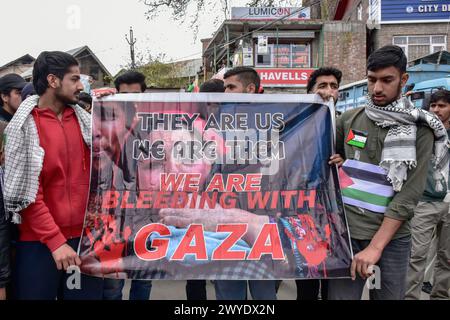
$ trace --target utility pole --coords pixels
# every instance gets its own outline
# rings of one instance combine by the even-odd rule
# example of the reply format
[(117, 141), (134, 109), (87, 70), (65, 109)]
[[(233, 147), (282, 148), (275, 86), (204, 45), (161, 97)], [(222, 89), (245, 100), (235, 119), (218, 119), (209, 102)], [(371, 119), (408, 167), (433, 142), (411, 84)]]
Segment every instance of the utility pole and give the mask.
[(135, 59), (135, 55), (134, 46), (136, 42), (136, 38), (134, 38), (133, 34), (133, 30), (131, 26), (130, 29), (130, 38), (128, 38), (128, 35), (125, 35), (125, 37), (130, 47), (131, 65), (131, 69), (136, 69)]

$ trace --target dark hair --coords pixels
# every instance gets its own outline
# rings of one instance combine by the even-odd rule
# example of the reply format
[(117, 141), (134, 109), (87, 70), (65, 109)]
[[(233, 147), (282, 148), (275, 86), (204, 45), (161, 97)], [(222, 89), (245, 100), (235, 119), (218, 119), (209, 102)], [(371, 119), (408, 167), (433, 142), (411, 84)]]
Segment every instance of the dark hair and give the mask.
[(137, 83), (140, 84), (141, 88), (141, 92), (145, 92), (147, 88), (145, 80), (145, 75), (139, 72), (133, 71), (129, 71), (125, 73), (116, 78), (114, 82), (116, 88), (119, 93), (120, 84), (133, 84)]
[(316, 85), (317, 79), (318, 77), (323, 76), (330, 76), (330, 75), (335, 77), (338, 83), (338, 85), (340, 85), (342, 77), (342, 72), (338, 69), (331, 67), (322, 67), (312, 72), (308, 80), (307, 87), (307, 93), (310, 93), (315, 85)]
[(402, 49), (398, 46), (392, 45), (387, 45), (373, 52), (369, 57), (367, 63), (367, 70), (370, 71), (377, 71), (377, 70), (393, 66), (399, 70), (401, 74), (406, 73), (407, 62), (407, 58), (404, 53)]
[(9, 88), (1, 90), (0, 91), (0, 106), (3, 107), (3, 101), (1, 97), (2, 93), (4, 95), (10, 96), (10, 94), (13, 89), (14, 88)]
[(80, 106), (87, 111), (90, 112), (90, 110), (92, 103), (92, 98), (89, 94), (85, 92), (81, 92), (79, 95), (78, 100), (78, 105)]
[(81, 101), (90, 105), (91, 103), (92, 105), (92, 100), (93, 100), (90, 94), (89, 94), (85, 92), (81, 92), (78, 97), (79, 101)]
[(78, 61), (71, 55), (67, 53), (58, 51), (44, 51), (39, 55), (34, 64), (33, 73), (33, 83), (36, 93), (40, 96), (44, 94), (48, 87), (47, 75), (52, 74), (62, 80), (69, 71), (70, 67), (79, 65)]
[(216, 92), (223, 93), (225, 90), (224, 83), (225, 82), (219, 79), (210, 79), (202, 84), (200, 87), (199, 91), (202, 92)]
[(439, 101), (445, 101), (445, 102), (450, 104), (450, 91), (448, 90), (442, 89), (431, 94), (429, 104), (433, 103), (437, 103)]
[(224, 79), (228, 79), (226, 78), (237, 75), (239, 80), (244, 86), (248, 86), (250, 84), (255, 84), (255, 93), (259, 93), (260, 83), (260, 78), (257, 72), (252, 68), (251, 67), (239, 66), (227, 71), (224, 75)]

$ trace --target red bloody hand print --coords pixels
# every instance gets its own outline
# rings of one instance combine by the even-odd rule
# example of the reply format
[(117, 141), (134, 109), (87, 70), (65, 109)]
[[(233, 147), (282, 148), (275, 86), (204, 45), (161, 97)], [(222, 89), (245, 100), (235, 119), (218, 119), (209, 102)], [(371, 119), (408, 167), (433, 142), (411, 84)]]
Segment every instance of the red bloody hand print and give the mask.
[(316, 267), (323, 262), (327, 257), (330, 245), (330, 235), (331, 231), (329, 225), (326, 225), (324, 229), (326, 239), (323, 239), (318, 233), (318, 229), (316, 226), (312, 217), (308, 215), (299, 215), (295, 218), (291, 217), (287, 219), (293, 227), (295, 235), (285, 229), (285, 231), (290, 240), (295, 242), (298, 249), (307, 262), (309, 267)]
[(128, 226), (122, 232), (118, 229), (115, 218), (110, 215), (101, 215), (96, 218), (93, 229), (89, 228), (86, 229), (86, 234), (90, 241), (91, 245), (91, 253), (93, 251), (96, 257), (100, 261), (101, 267), (101, 273), (104, 274), (116, 273), (122, 271), (122, 258), (128, 240), (131, 234), (131, 230)]

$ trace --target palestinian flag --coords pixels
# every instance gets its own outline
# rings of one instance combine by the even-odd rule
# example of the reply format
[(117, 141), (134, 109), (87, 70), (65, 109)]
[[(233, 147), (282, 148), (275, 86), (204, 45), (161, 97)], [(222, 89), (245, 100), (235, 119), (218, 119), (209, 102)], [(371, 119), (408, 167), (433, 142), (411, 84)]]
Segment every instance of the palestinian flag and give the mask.
[(343, 200), (345, 204), (369, 210), (373, 212), (383, 214), (387, 209), (394, 195), (394, 192), (391, 184), (387, 179), (386, 171), (379, 166), (354, 160), (346, 160), (343, 165), (339, 170), (339, 177)]
[(352, 129), (351, 128), (348, 134), (347, 139), (347, 141), (346, 139), (347, 144), (363, 149), (365, 146), (367, 139), (367, 134), (363, 133), (363, 132)]

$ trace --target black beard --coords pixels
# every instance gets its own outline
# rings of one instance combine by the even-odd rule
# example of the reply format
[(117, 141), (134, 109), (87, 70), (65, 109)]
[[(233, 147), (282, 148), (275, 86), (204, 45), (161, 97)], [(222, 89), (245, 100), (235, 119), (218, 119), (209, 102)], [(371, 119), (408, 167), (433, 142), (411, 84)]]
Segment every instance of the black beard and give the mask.
[[(400, 99), (402, 95), (402, 88), (401, 83), (399, 83), (397, 93), (396, 98), (393, 99), (382, 105), (376, 105), (379, 107), (385, 107)], [(373, 100), (372, 98), (372, 102), (373, 104)]]
[(78, 99), (76, 98), (73, 100), (66, 97), (62, 95), (57, 92), (56, 91), (55, 95), (63, 104), (68, 105), (78, 104)]

